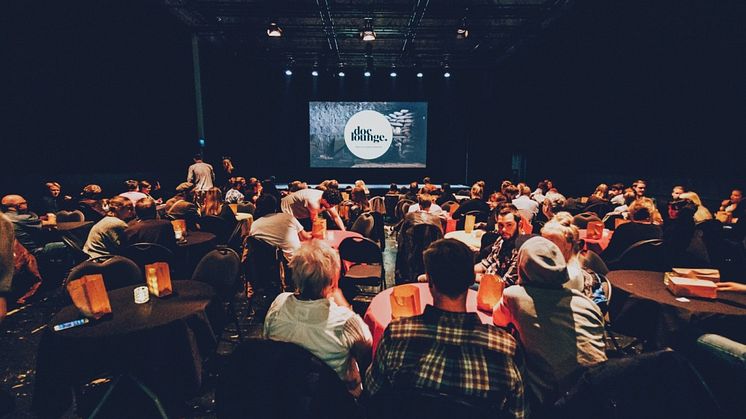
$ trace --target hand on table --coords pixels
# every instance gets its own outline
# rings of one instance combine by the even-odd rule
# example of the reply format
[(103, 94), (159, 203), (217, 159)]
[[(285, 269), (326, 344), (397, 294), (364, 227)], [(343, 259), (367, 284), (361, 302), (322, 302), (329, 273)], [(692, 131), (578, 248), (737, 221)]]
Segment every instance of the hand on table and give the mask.
[(716, 285), (718, 290), (721, 291), (746, 292), (746, 284), (739, 283), (733, 282), (717, 282)]

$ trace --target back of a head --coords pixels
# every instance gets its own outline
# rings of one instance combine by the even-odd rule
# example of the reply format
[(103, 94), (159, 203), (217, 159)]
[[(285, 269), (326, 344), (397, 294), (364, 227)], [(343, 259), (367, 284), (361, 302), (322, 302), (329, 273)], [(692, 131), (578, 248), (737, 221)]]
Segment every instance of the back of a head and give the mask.
[(398, 192), (398, 185), (395, 183), (391, 183), (390, 186), (389, 191), (392, 192)]
[(263, 194), (256, 200), (256, 207), (254, 213), (254, 219), (257, 219), (263, 216), (270, 214), (275, 213), (277, 209), (277, 199), (273, 195)]
[(562, 211), (558, 213), (542, 227), (541, 231), (542, 235), (555, 235), (563, 238), (564, 240), (573, 245), (573, 253), (578, 253), (580, 250), (580, 236), (578, 227), (573, 222), (573, 217), (570, 213)]
[(518, 259), (517, 264), (519, 280), (519, 284), (524, 285), (531, 285), (548, 288), (560, 288), (563, 284), (569, 280), (566, 263), (561, 251), (554, 243), (547, 239), (542, 237), (532, 237), (523, 244), (518, 253)]
[(518, 186), (519, 191), (518, 191), (520, 195), (530, 196), (531, 192), (530, 187), (524, 183), (520, 183)]
[(545, 194), (545, 198), (544, 203), (555, 213), (562, 210), (566, 204), (566, 200), (564, 196), (558, 193), (554, 192), (549, 192)]
[(476, 183), (471, 187), (470, 194), (472, 199), (482, 199), (483, 195), (483, 187)]
[(118, 212), (123, 208), (127, 206), (132, 206), (132, 202), (129, 198), (122, 196), (116, 196), (108, 200), (109, 209), (107, 215), (112, 216), (117, 216)]
[(425, 210), (431, 207), (432, 203), (432, 196), (428, 194), (421, 194), (417, 196), (418, 200), (418, 204), (421, 210)]
[(193, 156), (193, 160), (196, 162), (198, 162), (202, 161), (203, 158), (201, 154), (198, 153)]
[(448, 183), (443, 183), (441, 188), (444, 193), (450, 193), (451, 191), (451, 185)]
[(128, 191), (137, 191), (139, 186), (139, 182), (136, 180), (127, 180), (125, 183), (126, 186)]
[(516, 185), (510, 185), (506, 186), (503, 192), (506, 197), (510, 200), (512, 200), (516, 197), (518, 193), (518, 189)]
[(89, 184), (83, 188), (83, 190), (81, 194), (82, 198), (87, 199), (96, 199), (102, 192), (102, 190), (100, 186), (95, 184)]
[(624, 192), (623, 197), (626, 205), (631, 205), (635, 200), (637, 196), (635, 192), (632, 188), (628, 188), (624, 190)]
[(449, 297), (454, 298), (464, 294), (474, 282), (475, 277), (472, 251), (464, 244), (454, 239), (441, 239), (432, 243), (423, 253), (423, 258), (426, 272), (433, 287), (441, 293)]
[(342, 202), (342, 195), (338, 190), (333, 188), (329, 188), (323, 192), (322, 197), (328, 204), (333, 206), (338, 204)]
[(151, 189), (152, 187), (151, 183), (145, 180), (141, 180), (140, 182), (139, 180), (139, 186), (140, 190), (147, 189)]
[(360, 206), (368, 206), (368, 200), (365, 191), (364, 187), (361, 186), (357, 186), (352, 189), (350, 196), (352, 202)]
[(143, 220), (148, 219), (156, 219), (156, 205), (155, 201), (151, 198), (144, 198), (137, 201), (135, 205), (135, 211), (138, 218)]
[(319, 299), (325, 297), (325, 292), (329, 287), (337, 285), (339, 277), (341, 263), (338, 252), (332, 248), (322, 240), (311, 240), (294, 252), (294, 256), (289, 265), (293, 273), (292, 278), (302, 298), (313, 299)]
[(13, 194), (4, 196), (0, 202), (0, 209), (2, 209), (2, 212), (14, 211), (18, 211), (18, 206), (25, 200), (22, 196)]
[(303, 187), (304, 183), (300, 181), (296, 180), (297, 181), (293, 181), (288, 184), (288, 191), (292, 193), (305, 188)]
[(657, 211), (657, 210), (652, 200), (648, 198), (642, 198), (635, 200), (628, 208), (630, 219), (634, 221), (651, 221)]

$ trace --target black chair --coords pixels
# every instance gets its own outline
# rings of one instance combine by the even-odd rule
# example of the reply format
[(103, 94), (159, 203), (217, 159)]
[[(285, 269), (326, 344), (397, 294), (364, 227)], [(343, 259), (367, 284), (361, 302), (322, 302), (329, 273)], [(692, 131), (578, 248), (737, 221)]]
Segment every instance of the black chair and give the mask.
[(482, 222), (487, 222), (489, 216), (488, 212), (477, 210), (472, 210), (467, 212), (457, 220), (456, 229), (459, 230), (464, 230), (466, 216), (471, 215), (475, 217), (475, 224)]
[(614, 260), (608, 262), (607, 265), (610, 271), (619, 270), (643, 270), (665, 272), (668, 268), (665, 262), (665, 254), (662, 239), (650, 239), (636, 242), (623, 251), (621, 255)]
[(386, 206), (385, 202), (384, 197), (380, 196), (377, 196), (370, 198), (369, 203), (372, 212), (378, 213), (382, 215), (386, 213)]
[(219, 377), (215, 392), (217, 418), (257, 418), (261, 419), (312, 418), (345, 419), (359, 417), (357, 404), (333, 369), (305, 349), (292, 343), (263, 340), (250, 340), (240, 344), (231, 355)]
[(621, 214), (609, 214), (607, 213), (603, 220), (605, 228), (613, 231), (614, 230), (616, 229), (616, 220), (624, 220), (624, 216)]
[(387, 219), (392, 221), (396, 219), (397, 215), (397, 205), (399, 201), (400, 197), (397, 195), (386, 195), (384, 198), (384, 203), (386, 210), (386, 215)]
[(223, 218), (219, 216), (207, 215), (199, 218), (198, 222), (200, 231), (208, 232), (216, 235), (216, 244), (226, 244), (233, 233), (234, 227)]
[(194, 271), (192, 276), (192, 280), (204, 282), (210, 284), (215, 290), (221, 299), (227, 306), (227, 313), (234, 321), (239, 338), (241, 338), (241, 331), (239, 319), (236, 312), (234, 304), (234, 298), (239, 288), (240, 268), (241, 268), (239, 255), (233, 250), (228, 248), (218, 248), (207, 253), (200, 261)]
[(348, 281), (352, 284), (357, 285), (378, 286), (381, 292), (384, 288), (384, 280), (385, 276), (382, 252), (379, 246), (373, 241), (367, 238), (352, 237), (348, 237), (341, 242), (338, 249), (342, 261), (350, 262), (351, 264), (344, 272), (340, 281)]
[(165, 262), (169, 264), (172, 272), (174, 271), (175, 267), (173, 266), (175, 258), (173, 252), (165, 246), (155, 243), (143, 243), (130, 244), (122, 251), (122, 255), (128, 258), (137, 264), (143, 273), (145, 265), (157, 262)]
[(442, 210), (449, 213), (452, 206), (457, 205), (459, 205), (454, 201), (447, 201), (441, 205)]
[(237, 212), (240, 213), (248, 213), (253, 215), (255, 210), (255, 204), (254, 204), (250, 202), (242, 202), (237, 204)]
[(282, 264), (283, 257), (280, 249), (254, 237), (247, 237), (244, 243), (244, 255), (243, 259), (245, 278), (251, 285), (255, 292), (262, 292), (266, 293), (268, 297), (272, 297), (285, 290), (284, 268)]
[(407, 199), (400, 199), (396, 205), (396, 209), (395, 214), (396, 219), (399, 220), (403, 219), (407, 212), (410, 205), (414, 204), (414, 201)]
[(82, 211), (78, 210), (69, 211), (65, 210), (61, 210), (56, 213), (56, 218), (57, 222), (81, 222), (85, 221), (85, 217)]
[(594, 418), (642, 419), (665, 418), (690, 419), (709, 418), (723, 418), (723, 412), (709, 388), (700, 375), (685, 358), (669, 349), (620, 359), (614, 359), (590, 368), (564, 396), (551, 407), (536, 417), (589, 419)]
[(384, 390), (370, 399), (368, 414), (369, 419), (389, 419), (428, 418), (458, 418), (475, 419), (507, 417), (503, 407), (507, 398), (506, 394), (497, 394), (490, 399), (439, 393), (423, 390), (401, 389), (396, 388)]
[(613, 206), (606, 202), (597, 202), (587, 206), (584, 210), (584, 212), (591, 213), (595, 213), (599, 218), (604, 219), (605, 215), (613, 210)]
[(74, 238), (69, 235), (65, 234), (60, 234), (60, 241), (64, 243), (72, 260), (73, 265), (84, 261), (89, 259), (91, 257), (86, 253), (85, 253), (80, 245)]
[(373, 227), (368, 238), (379, 244), (382, 251), (385, 250), (386, 242), (385, 228), (385, 223), (383, 215), (379, 213), (375, 212), (370, 212), (373, 217), (374, 221)]
[(105, 285), (107, 290), (111, 290), (134, 285), (144, 285), (145, 281), (141, 271), (137, 264), (131, 260), (122, 256), (110, 255), (99, 257), (82, 262), (73, 268), (65, 280), (64, 285), (67, 285), (70, 281), (81, 278), (86, 275), (99, 274), (103, 276)]
[(366, 212), (359, 215), (352, 225), (350, 231), (356, 232), (369, 239), (374, 226), (375, 221), (372, 214), (370, 212)]
[(580, 229), (586, 229), (589, 222), (594, 221), (601, 221), (598, 215), (594, 213), (585, 211), (581, 213), (574, 216), (573, 219), (573, 224), (577, 226)]

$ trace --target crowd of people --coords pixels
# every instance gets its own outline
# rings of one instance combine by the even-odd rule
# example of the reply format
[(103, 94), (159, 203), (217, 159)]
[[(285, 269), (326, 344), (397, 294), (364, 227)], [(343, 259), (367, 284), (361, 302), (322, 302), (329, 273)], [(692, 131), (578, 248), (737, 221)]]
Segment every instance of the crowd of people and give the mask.
[[(278, 191), (273, 179), (241, 178), (229, 158), (224, 158), (219, 174), (197, 154), (186, 178), (167, 199), (158, 182), (128, 180), (122, 193), (111, 197), (95, 184), (84, 186), (78, 199), (63, 194), (59, 182), (46, 183), (47, 193), (37, 206), (43, 216), (33, 213), (23, 195), (13, 194), (2, 197), (0, 255), (0, 319), (6, 310), (5, 298), (12, 294), (11, 279), (22, 273), (27, 277), (23, 291), (14, 294), (18, 304), (24, 303), (40, 286), (47, 263), (66, 260), (67, 245), (46, 227), (54, 215), (67, 210), (81, 211), (81, 220), (94, 221), (81, 249), (92, 258), (121, 253), (127, 244), (148, 242), (175, 250), (178, 238), (171, 220), (183, 220), (189, 229), (200, 230), (205, 217), (216, 217), (233, 227), (237, 222), (232, 204), (254, 216), (247, 235), (281, 250), (292, 274), (293, 291), (279, 293), (266, 314), (263, 332), (265, 338), (298, 343), (329, 365), (346, 385), (350, 393), (361, 400), (392, 397), (400, 390), (430, 391), (473, 400), (497, 402), (507, 417), (526, 418), (531, 410), (541, 412), (568, 388), (584, 368), (604, 362), (604, 316), (608, 299), (607, 264), (620, 256), (630, 245), (645, 239), (662, 239), (667, 245), (667, 262), (716, 267), (719, 262), (708, 251), (708, 241), (721, 230), (721, 221), (732, 226), (728, 240), (743, 247), (746, 204), (742, 204), (742, 189), (735, 189), (712, 215), (695, 192), (676, 184), (666, 204), (646, 196), (647, 182), (638, 179), (628, 188), (619, 183), (599, 185), (587, 198), (566, 198), (548, 178), (532, 189), (526, 183), (505, 181), (492, 192), (483, 181), (475, 182), (468, 191), (452, 191), (449, 183), (438, 187), (427, 178), (401, 189), (393, 183), (383, 198), (399, 207), (407, 202), (406, 214), (383, 210), (400, 235), (409, 226), (428, 224), (442, 232), (450, 219), (462, 230), (467, 216), (474, 215), (477, 227), (486, 230), (478, 253), (454, 239), (435, 240), (421, 253), (424, 270), (419, 280), (427, 282), (434, 301), (421, 315), (391, 322), (374, 353), (371, 332), (340, 290), (340, 254), (321, 241), (310, 240), (314, 221), (323, 216), (328, 228), (351, 229), (359, 218), (373, 212), (371, 191), (361, 179), (344, 191), (336, 180), (327, 180), (313, 188), (303, 181), (290, 182), (286, 191)], [(466, 311), (466, 296), (484, 274), (496, 274), (507, 286), (501, 300), (494, 308), (493, 325), (484, 325), (475, 314)], [(589, 220), (600, 221), (615, 231), (607, 248), (600, 255), (584, 250), (579, 231)], [(745, 290), (745, 285), (727, 282), (717, 285), (725, 290)]]

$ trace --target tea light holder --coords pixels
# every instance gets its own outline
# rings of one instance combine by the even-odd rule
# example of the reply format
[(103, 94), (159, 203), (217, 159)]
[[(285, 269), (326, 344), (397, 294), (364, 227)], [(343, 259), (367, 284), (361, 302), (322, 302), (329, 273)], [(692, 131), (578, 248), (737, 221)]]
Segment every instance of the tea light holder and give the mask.
[(149, 300), (149, 292), (148, 287), (144, 286), (139, 286), (141, 287), (136, 287), (134, 290), (134, 300), (136, 304), (143, 304), (148, 302)]

